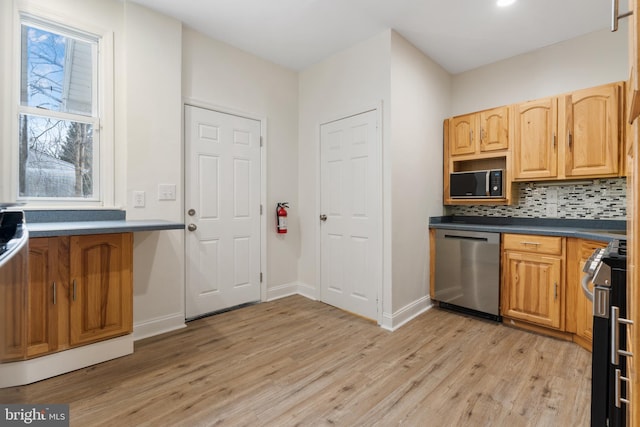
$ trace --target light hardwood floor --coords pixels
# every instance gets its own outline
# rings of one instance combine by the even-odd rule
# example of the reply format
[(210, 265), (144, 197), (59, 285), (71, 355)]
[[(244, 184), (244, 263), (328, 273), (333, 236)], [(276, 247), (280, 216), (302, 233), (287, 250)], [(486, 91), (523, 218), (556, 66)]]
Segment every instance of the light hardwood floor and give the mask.
[(70, 403), (71, 426), (318, 426), (322, 425), (353, 426), (589, 426), (591, 354), (574, 344), (437, 309), (430, 310), (393, 333), (384, 330), (370, 322), (324, 304), (296, 296), (244, 308), (191, 322), (186, 329), (136, 342), (135, 354), (26, 386), (0, 390), (0, 403)]

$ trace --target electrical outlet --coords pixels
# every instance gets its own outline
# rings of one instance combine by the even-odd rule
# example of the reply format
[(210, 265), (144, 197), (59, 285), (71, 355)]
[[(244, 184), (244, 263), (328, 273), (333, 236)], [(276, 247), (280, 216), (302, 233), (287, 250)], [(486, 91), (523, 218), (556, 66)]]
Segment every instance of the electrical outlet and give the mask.
[(145, 192), (143, 191), (133, 191), (133, 206), (136, 208), (144, 208), (145, 206)]
[(158, 200), (176, 200), (176, 185), (174, 184), (159, 184), (158, 187)]
[(557, 206), (558, 200), (558, 189), (556, 188), (548, 188), (546, 192), (546, 200), (548, 204), (556, 204)]

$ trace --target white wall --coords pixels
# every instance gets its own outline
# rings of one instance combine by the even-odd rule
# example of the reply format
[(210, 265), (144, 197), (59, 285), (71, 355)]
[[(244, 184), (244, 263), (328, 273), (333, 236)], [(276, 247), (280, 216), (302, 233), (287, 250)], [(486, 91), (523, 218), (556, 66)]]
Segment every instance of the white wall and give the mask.
[(489, 108), (553, 95), (606, 83), (628, 79), (627, 20), (622, 20), (618, 32), (612, 33), (608, 29), (592, 33), (463, 73), (454, 76), (452, 83), (452, 115), (463, 114)]
[[(182, 24), (176, 20), (129, 2), (124, 5), (125, 29), (125, 72), (121, 76), (125, 78), (122, 109), (126, 114), (124, 144), (119, 144), (116, 152), (119, 170), (116, 197), (126, 209), (128, 219), (162, 219), (179, 222), (183, 221), (183, 176), (181, 118), (181, 94)], [(134, 335), (136, 339), (184, 326), (184, 230), (140, 232), (134, 234)], [(176, 201), (158, 201), (157, 184), (176, 184)], [(146, 191), (145, 208), (134, 208), (132, 191)]]
[[(0, 7), (0, 64), (2, 71), (0, 79), (0, 155), (0, 201), (15, 201), (17, 184), (13, 166), (17, 160), (17, 149), (16, 137), (18, 130), (16, 116), (18, 90), (18, 80), (20, 31), (18, 11), (23, 10), (61, 24), (84, 29), (98, 34), (113, 33), (115, 46), (123, 43), (123, 8), (120, 2), (100, 0), (89, 0), (81, 2), (70, 0), (2, 0)], [(113, 69), (114, 74), (122, 74), (123, 51), (118, 49), (114, 53), (115, 63)], [(112, 180), (112, 174), (102, 176), (102, 180)], [(120, 81), (115, 81), (115, 91), (120, 90), (119, 86)], [(107, 134), (111, 131), (105, 129), (103, 133)], [(32, 208), (37, 203), (30, 203)], [(125, 117), (118, 112), (120, 118)]]
[(386, 31), (381, 34), (334, 55), (308, 68), (300, 73), (299, 120), (299, 214), (301, 234), (301, 251), (298, 263), (299, 268), (300, 292), (314, 298), (319, 296), (318, 270), (319, 204), (319, 126), (323, 123), (374, 108), (382, 102), (383, 116), (383, 147), (388, 139), (389, 131), (384, 124), (389, 122), (390, 86), (389, 62), (390, 58), (390, 31)]
[(404, 311), (414, 311), (427, 301), (429, 293), (429, 252), (428, 217), (443, 215), (442, 195), (443, 153), (443, 142), (442, 121), (449, 115), (450, 105), (451, 77), (446, 71), (399, 35), (393, 31), (391, 41), (391, 103), (392, 225), (392, 311), (395, 323), (402, 320)]
[(319, 297), (318, 249), (319, 223), (318, 219), (319, 135), (319, 124), (372, 108), (382, 102), (383, 186), (383, 230), (384, 234), (382, 316), (383, 327), (394, 328), (429, 305), (428, 216), (442, 215), (442, 120), (449, 115), (451, 79), (446, 71), (395, 32), (388, 30), (351, 48), (332, 56), (300, 73), (300, 214), (302, 235), (302, 251), (299, 263), (300, 291), (313, 297)]
[[(297, 73), (256, 57), (229, 45), (209, 38), (189, 28), (184, 28), (182, 41), (183, 57), (183, 96), (185, 100), (195, 100), (233, 112), (248, 114), (255, 117), (266, 119), (267, 185), (267, 275), (268, 299), (277, 296), (280, 289), (296, 282), (298, 275), (296, 261), (300, 251), (300, 229), (298, 225), (298, 148), (297, 143), (298, 113), (298, 82)], [(278, 236), (275, 230), (275, 207), (277, 202), (290, 202), (288, 235)]]
[[(8, 111), (12, 111), (13, 87), (11, 70), (15, 65), (13, 61), (13, 26), (16, 20), (12, 6), (25, 4), (35, 13), (73, 27), (88, 27), (100, 32), (113, 34), (113, 70), (114, 78), (112, 115), (114, 119), (113, 140), (113, 170), (104, 171), (104, 179), (113, 181), (115, 206), (126, 209), (128, 219), (164, 219), (181, 222), (182, 217), (181, 108), (181, 23), (130, 3), (108, 0), (89, 0), (81, 2), (70, 0), (33, 0), (28, 2), (2, 2), (1, 19), (3, 32), (1, 61), (3, 67), (1, 91), (2, 105), (2, 166), (8, 168), (14, 155), (15, 127)], [(184, 325), (184, 247), (182, 231), (134, 233), (134, 334), (136, 338), (165, 331)], [(178, 190), (178, 200), (173, 202), (157, 202), (157, 183), (176, 183)], [(133, 209), (130, 196), (133, 189), (146, 191), (146, 208)], [(0, 195), (7, 201), (13, 197), (13, 186), (3, 180)]]
[[(12, 169), (12, 156), (13, 154), (12, 145), (8, 142), (16, 140), (12, 135), (13, 131), (12, 117), (16, 117), (10, 113), (13, 111), (12, 101), (13, 97), (11, 92), (12, 84), (12, 70), (13, 64), (12, 60), (13, 48), (13, 6), (11, 2), (7, 1), (0, 1), (0, 69), (3, 70), (0, 74), (0, 141), (4, 141), (0, 145), (0, 171), (8, 171)], [(3, 173), (0, 177), (0, 201), (6, 201), (13, 200), (14, 195), (11, 193), (12, 186), (6, 179), (7, 174)]]

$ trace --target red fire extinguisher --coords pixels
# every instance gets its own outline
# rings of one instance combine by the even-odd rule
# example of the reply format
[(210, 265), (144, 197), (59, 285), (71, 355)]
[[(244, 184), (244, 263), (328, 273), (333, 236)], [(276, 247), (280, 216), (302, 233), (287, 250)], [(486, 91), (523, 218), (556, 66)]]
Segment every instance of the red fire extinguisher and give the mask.
[(276, 213), (277, 221), (277, 233), (282, 234), (287, 234), (287, 218), (288, 214), (286, 209), (289, 208), (288, 203), (289, 202), (277, 203)]

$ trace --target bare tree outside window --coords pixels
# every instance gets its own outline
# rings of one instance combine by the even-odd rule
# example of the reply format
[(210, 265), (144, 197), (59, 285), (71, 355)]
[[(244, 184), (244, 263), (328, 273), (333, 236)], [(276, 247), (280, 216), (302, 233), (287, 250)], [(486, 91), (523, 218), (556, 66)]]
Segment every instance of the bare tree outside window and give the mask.
[(94, 161), (97, 145), (94, 130), (97, 120), (94, 89), (96, 68), (96, 53), (97, 40), (80, 37), (76, 34), (66, 34), (64, 30), (46, 29), (23, 22), (21, 44), (22, 59), (21, 64), (21, 87), (19, 135), (19, 196), (25, 198), (94, 198), (96, 194)]

